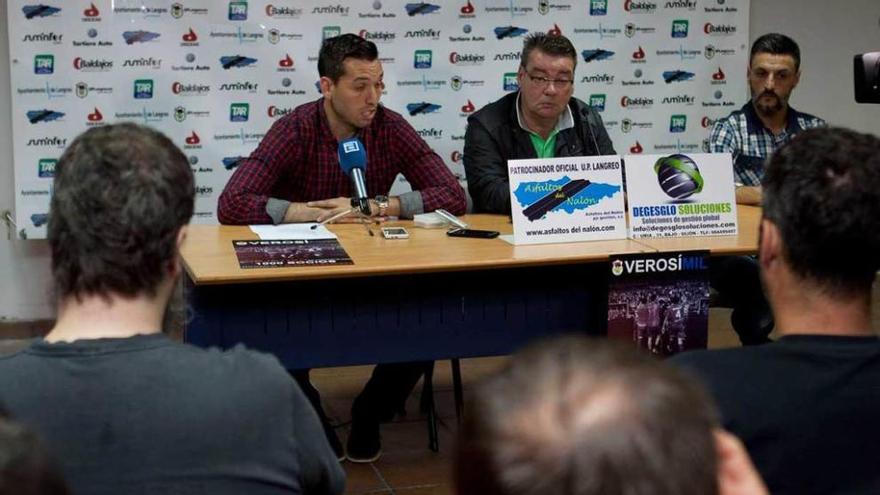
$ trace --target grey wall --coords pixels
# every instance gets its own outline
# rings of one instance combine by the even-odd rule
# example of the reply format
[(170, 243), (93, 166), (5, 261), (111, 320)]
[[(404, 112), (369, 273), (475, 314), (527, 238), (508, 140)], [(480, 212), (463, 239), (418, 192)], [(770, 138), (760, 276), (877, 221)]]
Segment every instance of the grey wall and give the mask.
[(768, 32), (781, 32), (794, 38), (800, 46), (802, 54), (802, 77), (790, 103), (796, 108), (824, 118), (832, 125), (843, 126), (880, 135), (880, 105), (855, 104), (852, 77), (853, 55), (870, 51), (880, 51), (880, 0), (839, 0), (835, 2), (824, 0), (752, 0), (750, 15), (750, 40)]
[[(791, 101), (797, 109), (821, 116), (832, 124), (880, 134), (880, 105), (858, 105), (853, 100), (852, 59), (854, 54), (869, 51), (880, 51), (880, 0), (841, 0), (832, 3), (825, 0), (752, 0), (750, 22), (751, 39), (767, 32), (776, 31), (790, 35), (800, 44), (802, 51), (802, 79)], [(5, 228), (0, 227), (0, 319), (36, 319), (54, 317), (54, 308), (49, 296), (49, 254), (45, 241), (7, 240)], [(7, 1), (1, 0), (0, 5), (0, 212), (13, 209), (14, 203), (10, 108), (9, 68), (9, 50), (7, 28)], [(736, 0), (725, 0), (731, 3), (740, 3)], [(741, 71), (744, 78), (746, 68)]]

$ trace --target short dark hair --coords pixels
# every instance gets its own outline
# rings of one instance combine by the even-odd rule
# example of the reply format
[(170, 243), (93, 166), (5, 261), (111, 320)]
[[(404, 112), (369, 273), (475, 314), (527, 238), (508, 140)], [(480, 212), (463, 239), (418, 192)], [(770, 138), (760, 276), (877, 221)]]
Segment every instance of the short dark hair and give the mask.
[(546, 54), (554, 56), (565, 56), (572, 59), (576, 69), (577, 61), (577, 53), (573, 45), (569, 39), (562, 35), (558, 35), (541, 32), (535, 32), (524, 39), (523, 47), (520, 58), (521, 66), (525, 69), (530, 53), (536, 49)]
[(0, 495), (66, 495), (70, 493), (57, 465), (47, 452), (43, 444), (32, 431), (6, 418), (0, 412)]
[(325, 39), (320, 48), (318, 60), (318, 68), (319, 76), (329, 78), (336, 83), (344, 73), (344, 59), (351, 58), (368, 61), (375, 61), (378, 57), (378, 50), (374, 43), (354, 34), (349, 33)]
[(880, 139), (874, 136), (840, 128), (804, 130), (770, 157), (763, 180), (763, 216), (773, 222), (780, 231), (787, 263), (796, 274), (832, 295), (846, 297), (861, 293), (869, 293), (880, 263), (880, 180)]
[(767, 53), (777, 55), (790, 55), (794, 59), (795, 65), (795, 69), (799, 71), (800, 61), (800, 50), (798, 44), (791, 38), (785, 35), (777, 33), (769, 33), (759, 37), (752, 45), (749, 59), (750, 65), (755, 56), (759, 53)]
[(604, 340), (581, 337), (562, 337), (543, 343), (514, 355), (502, 371), (481, 384), (474, 392), (459, 438), (455, 463), (455, 479), (459, 495), (478, 494), (482, 495), (595, 494), (711, 495), (717, 493), (717, 460), (713, 432), (718, 425), (717, 414), (705, 391), (678, 371), (633, 348)]
[(94, 295), (108, 296), (113, 293), (129, 297), (143, 293), (153, 296), (157, 286), (167, 274), (169, 264), (177, 255), (177, 236), (180, 228), (189, 221), (194, 209), (194, 178), (186, 157), (163, 133), (130, 122), (93, 128), (78, 136), (65, 151), (57, 164), (48, 225), (48, 237), (52, 255), (52, 270), (56, 292), (59, 297)]

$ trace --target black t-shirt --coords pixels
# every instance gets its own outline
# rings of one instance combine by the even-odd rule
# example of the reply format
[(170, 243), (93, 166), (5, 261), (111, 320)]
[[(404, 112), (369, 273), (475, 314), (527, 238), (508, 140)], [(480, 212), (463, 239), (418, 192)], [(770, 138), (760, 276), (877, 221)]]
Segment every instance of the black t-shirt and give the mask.
[(684, 353), (673, 358), (673, 362), (695, 372), (706, 384), (719, 405), (724, 426), (742, 440), (773, 495), (796, 494), (880, 494), (880, 339), (873, 337), (848, 337), (805, 335), (789, 335), (767, 345), (730, 349)]
[(18, 353), (0, 358), (0, 399), (12, 416), (39, 433), (62, 466), (68, 482), (76, 495), (136, 493), (219, 494), (343, 493), (345, 476), (326, 440), (316, 414), (297, 386), (274, 357), (237, 347), (229, 351), (207, 350), (173, 342), (159, 333), (120, 339), (101, 339), (51, 344), (40, 340)]

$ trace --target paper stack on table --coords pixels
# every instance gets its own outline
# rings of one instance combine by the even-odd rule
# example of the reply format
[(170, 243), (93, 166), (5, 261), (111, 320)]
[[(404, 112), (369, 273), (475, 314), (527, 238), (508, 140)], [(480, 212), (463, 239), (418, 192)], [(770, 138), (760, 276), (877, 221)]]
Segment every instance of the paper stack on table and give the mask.
[(261, 240), (306, 240), (335, 239), (338, 237), (326, 228), (326, 226), (320, 225), (313, 229), (316, 223), (313, 222), (309, 223), (294, 223), (275, 225), (253, 225), (249, 226), (252, 231), (258, 235)]

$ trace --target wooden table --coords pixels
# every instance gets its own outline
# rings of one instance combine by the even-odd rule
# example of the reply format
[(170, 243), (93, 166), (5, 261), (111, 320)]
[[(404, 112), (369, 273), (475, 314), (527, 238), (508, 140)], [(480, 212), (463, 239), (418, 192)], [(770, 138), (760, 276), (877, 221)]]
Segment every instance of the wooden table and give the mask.
[[(228, 347), (242, 341), (250, 347), (276, 354), (288, 368), (298, 368), (507, 354), (534, 337), (571, 330), (601, 333), (605, 329), (607, 281), (605, 260), (611, 255), (676, 250), (709, 249), (713, 255), (746, 254), (756, 252), (759, 209), (739, 206), (739, 236), (696, 238), (670, 238), (514, 246), (500, 239), (449, 238), (443, 229), (415, 229), (410, 221), (388, 223), (406, 226), (411, 234), (408, 240), (385, 240), (374, 226), (375, 236), (369, 236), (362, 224), (338, 224), (330, 227), (353, 260), (355, 265), (254, 269), (240, 269), (231, 241), (258, 238), (246, 226), (191, 226), (181, 252), (187, 273), (187, 296), (194, 313), (186, 332), (187, 340), (196, 344)], [(469, 215), (462, 218), (475, 228), (511, 233), (512, 227), (507, 216)]]
[[(409, 240), (385, 240), (377, 231), (370, 237), (362, 224), (338, 224), (330, 227), (353, 260), (355, 265), (254, 269), (240, 269), (231, 241), (258, 238), (247, 226), (191, 226), (181, 251), (187, 275), (186, 287), (193, 318), (187, 323), (186, 340), (197, 345), (229, 347), (241, 342), (252, 348), (275, 354), (288, 369), (452, 358), (457, 413), (461, 414), (461, 382), (457, 358), (507, 354), (534, 338), (569, 331), (603, 334), (607, 324), (607, 259), (612, 255), (677, 250), (706, 249), (718, 255), (755, 253), (757, 245), (758, 208), (739, 207), (739, 236), (705, 238), (624, 240), (521, 246), (514, 246), (500, 239), (450, 238), (443, 229), (415, 229), (410, 221), (389, 223), (409, 228)], [(511, 233), (512, 227), (507, 216), (469, 215), (463, 218), (474, 228)], [(436, 452), (439, 448), (430, 372), (426, 376), (423, 397), (427, 397), (429, 447)]]

